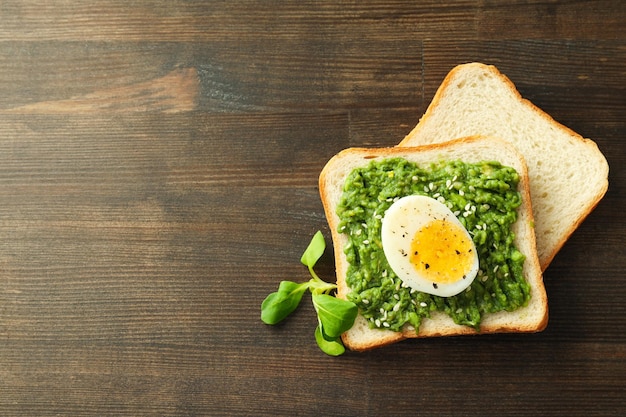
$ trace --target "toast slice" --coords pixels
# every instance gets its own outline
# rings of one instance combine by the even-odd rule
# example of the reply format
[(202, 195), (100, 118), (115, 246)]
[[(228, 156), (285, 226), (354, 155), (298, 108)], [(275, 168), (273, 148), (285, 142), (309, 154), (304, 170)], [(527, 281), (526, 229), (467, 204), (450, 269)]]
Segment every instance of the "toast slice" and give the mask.
[(544, 271), (573, 232), (601, 200), (608, 188), (608, 163), (594, 141), (585, 138), (559, 123), (520, 95), (511, 81), (494, 67), (478, 63), (458, 65), (446, 77), (436, 93), (432, 102), (417, 125), (402, 141), (399, 146), (414, 146), (445, 142), (451, 139), (474, 135), (494, 136), (505, 140), (517, 148), (527, 162), (535, 223), (535, 229), (539, 260)]
[[(363, 148), (350, 148), (339, 153), (330, 160), (320, 174), (319, 183), (321, 198), (332, 236), (337, 278), (337, 296), (344, 299), (351, 290), (346, 282), (346, 274), (349, 264), (343, 249), (348, 243), (348, 235), (338, 232), (339, 218), (336, 209), (342, 197), (344, 184), (351, 171), (356, 168), (368, 165), (371, 161), (399, 157), (425, 167), (433, 163), (458, 160), (469, 163), (476, 163), (484, 161), (497, 161), (516, 170), (519, 176), (518, 191), (521, 196), (521, 204), (517, 209), (517, 220), (512, 226), (512, 231), (515, 235), (515, 247), (525, 255), (523, 274), (530, 287), (530, 299), (527, 305), (511, 312), (504, 311), (485, 315), (482, 320), (479, 333), (514, 332), (534, 332), (542, 330), (546, 326), (548, 317), (547, 299), (536, 249), (535, 237), (532, 225), (533, 219), (528, 181), (527, 168), (523, 158), (514, 147), (499, 139), (478, 136), (459, 139), (445, 143), (412, 148), (402, 147), (369, 149)], [(385, 345), (407, 338), (470, 334), (478, 333), (473, 328), (457, 324), (445, 313), (433, 312), (430, 318), (424, 318), (418, 330), (406, 324), (400, 332), (370, 327), (366, 319), (359, 313), (355, 325), (342, 336), (345, 346), (352, 350), (362, 351)]]

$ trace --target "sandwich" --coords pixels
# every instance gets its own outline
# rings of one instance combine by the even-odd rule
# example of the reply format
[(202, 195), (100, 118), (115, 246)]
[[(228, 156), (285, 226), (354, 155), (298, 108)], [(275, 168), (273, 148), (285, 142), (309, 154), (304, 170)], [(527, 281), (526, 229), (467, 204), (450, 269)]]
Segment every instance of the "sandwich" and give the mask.
[(513, 145), (523, 156), (527, 164), (534, 215), (538, 255), (542, 269), (546, 269), (556, 254), (576, 229), (599, 202), (608, 189), (608, 163), (594, 141), (585, 138), (561, 124), (527, 100), (523, 99), (511, 81), (494, 67), (478, 63), (470, 63), (457, 66), (446, 76), (425, 113), (417, 125), (398, 145), (410, 147), (444, 142), (456, 138), (475, 135), (495, 136)]
[(335, 155), (324, 167), (319, 178), (320, 195), (332, 235), (337, 281), (337, 297), (352, 301), (358, 306), (359, 312), (354, 325), (342, 335), (343, 344), (351, 350), (362, 351), (386, 345), (408, 338), (508, 332), (536, 332), (545, 329), (548, 317), (548, 305), (536, 244), (527, 165), (521, 153), (506, 141), (491, 136), (471, 136), (442, 143), (412, 147), (374, 148), (349, 148)]

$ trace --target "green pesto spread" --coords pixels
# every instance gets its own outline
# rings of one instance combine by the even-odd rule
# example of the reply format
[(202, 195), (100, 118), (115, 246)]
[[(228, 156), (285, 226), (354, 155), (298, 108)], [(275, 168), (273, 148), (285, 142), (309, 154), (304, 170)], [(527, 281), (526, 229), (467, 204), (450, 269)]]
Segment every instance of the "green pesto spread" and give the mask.
[[(521, 203), (521, 196), (517, 190), (519, 175), (514, 169), (495, 162), (470, 164), (458, 161), (435, 164), (424, 167), (400, 158), (373, 161), (367, 166), (353, 170), (344, 184), (343, 195), (337, 209), (340, 220), (339, 232), (347, 234), (349, 242), (344, 249), (349, 264), (346, 281), (351, 290), (347, 298), (358, 306), (361, 313), (369, 322), (371, 327), (400, 331), (405, 324), (418, 329), (423, 318), (428, 317), (432, 311), (446, 312), (456, 323), (479, 329), (483, 314), (501, 311), (512, 311), (527, 304), (530, 297), (530, 289), (521, 272), (525, 256), (515, 248), (511, 226), (517, 219), (516, 210)], [(381, 240), (381, 225), (384, 214), (394, 201), (408, 195), (424, 195), (434, 198), (447, 205), (471, 235), (478, 252), (480, 269), (473, 283), (464, 291), (452, 297), (440, 297), (416, 291), (404, 285), (390, 267), (383, 252)]]

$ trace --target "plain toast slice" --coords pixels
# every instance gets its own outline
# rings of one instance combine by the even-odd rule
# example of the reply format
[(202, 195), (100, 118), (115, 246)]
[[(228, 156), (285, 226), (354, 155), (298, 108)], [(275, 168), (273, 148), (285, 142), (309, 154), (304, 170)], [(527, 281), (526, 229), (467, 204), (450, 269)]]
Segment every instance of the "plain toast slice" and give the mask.
[(608, 163), (596, 144), (557, 122), (543, 111), (521, 96), (511, 81), (494, 67), (478, 63), (470, 63), (457, 66), (446, 76), (425, 113), (417, 125), (398, 146), (416, 146), (443, 142), (456, 138), (477, 135), (494, 136), (505, 140), (513, 145), (525, 157), (529, 174), (539, 260), (544, 271), (573, 232), (601, 200), (608, 188)]

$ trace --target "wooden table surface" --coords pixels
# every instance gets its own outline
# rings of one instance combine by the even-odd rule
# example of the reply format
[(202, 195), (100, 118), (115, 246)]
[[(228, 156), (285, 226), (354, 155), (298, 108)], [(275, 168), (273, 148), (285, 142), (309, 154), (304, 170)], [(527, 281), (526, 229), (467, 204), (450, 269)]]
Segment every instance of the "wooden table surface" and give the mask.
[[(626, 192), (626, 4), (620, 0), (580, 1), (537, 0), (393, 1), (81, 1), (0, 1), (0, 414), (8, 416), (167, 415), (280, 416), (547, 416), (616, 416), (626, 414)], [(309, 298), (282, 326), (270, 327), (260, 322), (260, 303), (282, 280), (307, 281), (308, 272), (298, 259), (317, 229), (331, 240), (316, 186), (319, 172), (330, 157), (347, 146), (394, 146), (416, 125), (448, 70), (469, 60), (495, 64), (531, 100), (561, 123), (596, 141), (611, 165), (609, 192), (561, 251), (544, 275), (550, 303), (550, 321), (544, 333), (410, 340), (379, 350), (332, 358), (321, 353), (314, 340), (315, 315)], [(324, 280), (335, 280), (330, 246), (315, 269)]]

